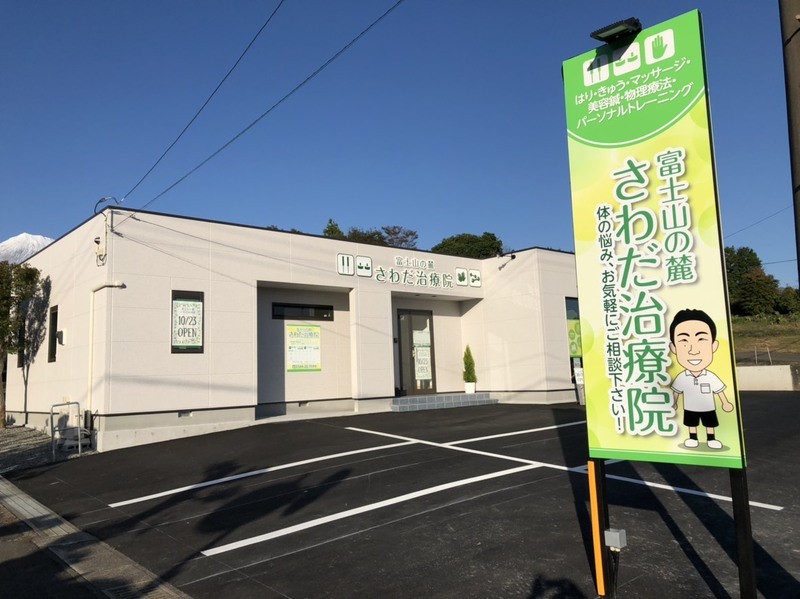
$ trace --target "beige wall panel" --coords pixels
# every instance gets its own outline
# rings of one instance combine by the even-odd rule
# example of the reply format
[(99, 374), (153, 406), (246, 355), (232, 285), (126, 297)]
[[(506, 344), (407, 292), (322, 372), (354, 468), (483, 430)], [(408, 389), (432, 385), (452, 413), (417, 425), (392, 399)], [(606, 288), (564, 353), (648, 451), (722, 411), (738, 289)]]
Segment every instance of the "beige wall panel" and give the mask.
[(219, 280), (213, 279), (209, 282), (208, 291), (208, 307), (214, 311), (250, 314), (255, 315), (256, 286), (255, 279), (244, 284), (226, 279)]
[(246, 377), (239, 373), (223, 374), (213, 374), (209, 376), (209, 393), (208, 408), (224, 408), (242, 406), (256, 406), (256, 389), (254, 377), (250, 374)]
[[(350, 293), (350, 301), (352, 317), (351, 324), (351, 345), (352, 397), (356, 399), (370, 397), (384, 397), (393, 396), (395, 384), (394, 373), (394, 357), (392, 300), (389, 292), (381, 289), (370, 291), (357, 287)], [(373, 317), (363, 317), (362, 312), (376, 315)]]
[(171, 317), (169, 309), (137, 308), (114, 306), (114, 320), (113, 335), (115, 343), (127, 343), (131, 342), (148, 343), (155, 343), (169, 345), (171, 341), (170, 337)]
[(254, 348), (251, 343), (243, 342), (236, 343), (232, 342), (225, 343), (221, 342), (216, 342), (207, 349), (209, 357), (209, 375), (224, 374), (233, 374), (248, 375), (244, 378), (249, 381), (249, 375), (253, 374), (254, 352)]
[(111, 401), (106, 413), (112, 414), (195, 409), (209, 408), (209, 377), (205, 374), (198, 375), (183, 375), (179, 377), (170, 375), (154, 375), (143, 377), (134, 377), (119, 375), (114, 378), (110, 391)]
[(206, 342), (211, 343), (237, 343), (255, 341), (255, 319), (253, 313), (231, 312), (214, 310), (209, 307), (206, 311), (205, 326)]
[(119, 376), (128, 377), (132, 376), (199, 375), (208, 372), (209, 366), (208, 353), (194, 354), (195, 353), (172, 354), (169, 338), (163, 342), (115, 343), (112, 349), (112, 356), (111, 363), (113, 376)]

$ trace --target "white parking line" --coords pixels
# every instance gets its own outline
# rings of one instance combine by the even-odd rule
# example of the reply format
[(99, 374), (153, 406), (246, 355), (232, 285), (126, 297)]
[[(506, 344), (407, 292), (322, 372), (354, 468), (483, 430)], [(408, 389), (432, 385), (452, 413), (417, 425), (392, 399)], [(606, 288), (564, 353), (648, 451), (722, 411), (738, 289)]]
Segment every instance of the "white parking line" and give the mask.
[(281, 529), (272, 532), (212, 548), (201, 552), (204, 556), (212, 556), (238, 549), (339, 520), (400, 503), (470, 484), (521, 472), (539, 467), (539, 465), (532, 464), (451, 482), (391, 498), (386, 500), (362, 506)]
[[(436, 444), (408, 438), (393, 436), (405, 440), (399, 443), (372, 447), (353, 451), (327, 455), (305, 460), (256, 470), (172, 489), (109, 504), (109, 507), (116, 508), (161, 498), (180, 493), (199, 489), (276, 471), (357, 454), (404, 446), (418, 443), (422, 444), (448, 446), (463, 444), (509, 436), (528, 434), (584, 423), (586, 421), (579, 421), (565, 424), (511, 432), (475, 438), (454, 441), (443, 444)], [(516, 459), (496, 454), (482, 453), (492, 457), (496, 457), (528, 464), (534, 464), (529, 460)], [(463, 449), (467, 452), (481, 454), (478, 450)]]
[(354, 427), (346, 427), (346, 430), (350, 430), (354, 431), (397, 439), (409, 442), (432, 446), (451, 450), (500, 459), (538, 466), (545, 466), (541, 462), (499, 454), (461, 447), (439, 443), (393, 434), (367, 430)]
[[(462, 447), (458, 445), (506, 437), (534, 433), (582, 424), (586, 421), (577, 421), (563, 424), (440, 443), (431, 442), (419, 439), (347, 426), (347, 430), (397, 439), (401, 442), (322, 456), (314, 458), (270, 467), (172, 489), (149, 495), (109, 504), (113, 508), (121, 507), (250, 477), (332, 459), (416, 444), (426, 445), (525, 464), (524, 470), (541, 467), (584, 474), (587, 474), (587, 467), (583, 465), (571, 468), (564, 466)], [(727, 502), (733, 502), (731, 497), (627, 477), (607, 474), (607, 478), (685, 494), (694, 495)], [(289, 534), (296, 528), (300, 530), (326, 523), (323, 517), (306, 525), (296, 525), (302, 528), (291, 527), (284, 533), (276, 535)], [(751, 506), (780, 512), (784, 507), (765, 503), (750, 501)], [(517, 468), (486, 476), (491, 478), (518, 471)], [(386, 500), (395, 503), (413, 498), (413, 493), (399, 497), (406, 499)], [(484, 479), (477, 477), (473, 479), (465, 479), (467, 484)], [(606, 464), (616, 463), (621, 460), (607, 460)], [(350, 510), (342, 514), (360, 513)], [(423, 495), (428, 494), (427, 490), (417, 492)], [(441, 490), (449, 487), (432, 487)], [(338, 515), (333, 515), (332, 519), (338, 519)]]
[(578, 425), (587, 423), (585, 420), (550, 426), (523, 430), (480, 437), (454, 441), (444, 443), (445, 446), (452, 445), (456, 445), (496, 439), (505, 437), (536, 433), (551, 430)]
[(304, 465), (358, 454), (411, 445), (412, 441), (377, 446), (334, 454), (327, 455), (300, 461), (274, 466), (230, 476), (167, 490), (157, 493), (109, 504), (109, 507), (116, 508), (189, 491), (259, 475)]
[[(628, 477), (624, 477), (616, 475), (606, 474), (606, 478), (636, 484), (672, 491), (679, 493), (699, 496), (727, 502), (732, 502), (732, 498), (727, 496), (709, 493), (698, 490), (645, 481)], [(785, 507), (760, 502), (750, 501), (749, 506), (756, 507), (776, 511), (782, 511)]]
[[(346, 427), (350, 430), (394, 438), (458, 451), (462, 451), (511, 461), (534, 464), (547, 468), (578, 473), (587, 474), (587, 465), (570, 468), (559, 465), (532, 461), (505, 455), (452, 446), (452, 443), (462, 443), (467, 441), (444, 443), (437, 443), (396, 435), (352, 427)], [(639, 479), (606, 474), (607, 478), (668, 490), (678, 493), (697, 495), (728, 502), (732, 502), (732, 498), (727, 496), (706, 493), (701, 491), (646, 481)], [(764, 503), (750, 501), (750, 506), (779, 511), (784, 507)], [(615, 463), (621, 460), (608, 460), (607, 463)], [(477, 438), (474, 440), (481, 440), (485, 438)]]
[[(405, 494), (379, 502), (355, 508), (263, 534), (202, 551), (203, 556), (212, 556), (249, 546), (364, 513), (454, 488), (541, 467), (549, 468), (583, 474), (587, 474), (585, 466), (571, 468), (466, 448), (454, 446), (457, 444), (509, 435), (505, 434), (445, 443), (439, 443), (398, 435), (347, 426), (347, 430), (402, 440), (409, 444), (420, 444), (527, 464), (519, 467), (452, 482)], [(613, 475), (605, 475), (608, 478), (686, 494), (696, 495), (728, 502), (733, 501), (730, 497), (624, 477)], [(780, 511), (782, 507), (750, 501), (751, 506)], [(537, 432), (542, 429), (530, 429), (524, 432)]]

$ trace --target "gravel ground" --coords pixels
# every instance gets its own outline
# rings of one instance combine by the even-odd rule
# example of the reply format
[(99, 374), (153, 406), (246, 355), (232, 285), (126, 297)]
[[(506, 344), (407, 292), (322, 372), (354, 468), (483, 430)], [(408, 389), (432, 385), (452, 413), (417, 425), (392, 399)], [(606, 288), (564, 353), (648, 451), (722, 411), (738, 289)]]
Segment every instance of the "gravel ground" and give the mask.
[[(16, 470), (24, 469), (53, 462), (51, 439), (50, 435), (42, 431), (18, 426), (0, 428), (0, 475)], [(77, 451), (73, 452), (66, 452), (56, 449), (56, 460), (60, 461), (74, 457), (78, 457)], [(84, 449), (82, 454), (93, 453)]]

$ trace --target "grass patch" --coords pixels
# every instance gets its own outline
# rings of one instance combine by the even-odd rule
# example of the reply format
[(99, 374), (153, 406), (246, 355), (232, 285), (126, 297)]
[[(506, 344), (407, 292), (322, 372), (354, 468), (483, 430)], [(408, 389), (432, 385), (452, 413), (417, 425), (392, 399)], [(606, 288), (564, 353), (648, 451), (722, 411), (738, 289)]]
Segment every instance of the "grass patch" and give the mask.
[(735, 348), (738, 360), (747, 355), (750, 362), (758, 354), (759, 362), (763, 361), (768, 362), (768, 353), (775, 359), (777, 354), (778, 361), (785, 363), (786, 359), (778, 356), (796, 357), (800, 361), (800, 319), (797, 315), (785, 316), (772, 315), (755, 317), (733, 317), (732, 322)]

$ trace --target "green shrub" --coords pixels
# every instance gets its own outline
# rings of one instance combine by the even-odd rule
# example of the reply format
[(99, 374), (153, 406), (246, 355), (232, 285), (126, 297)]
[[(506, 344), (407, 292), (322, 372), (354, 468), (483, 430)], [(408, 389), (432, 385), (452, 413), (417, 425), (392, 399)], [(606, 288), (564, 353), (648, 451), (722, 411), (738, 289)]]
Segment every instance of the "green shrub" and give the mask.
[(477, 382), (477, 378), (475, 368), (475, 362), (470, 349), (469, 345), (467, 345), (463, 357), (464, 362), (463, 381), (469, 383), (473, 383)]

